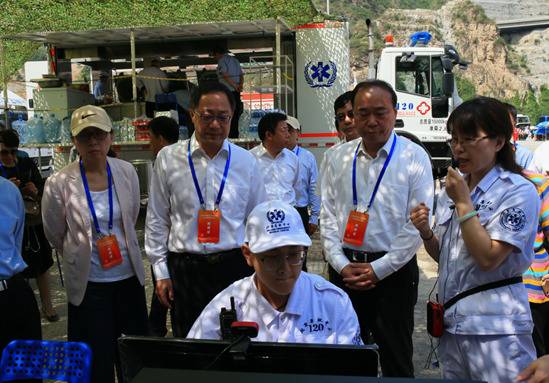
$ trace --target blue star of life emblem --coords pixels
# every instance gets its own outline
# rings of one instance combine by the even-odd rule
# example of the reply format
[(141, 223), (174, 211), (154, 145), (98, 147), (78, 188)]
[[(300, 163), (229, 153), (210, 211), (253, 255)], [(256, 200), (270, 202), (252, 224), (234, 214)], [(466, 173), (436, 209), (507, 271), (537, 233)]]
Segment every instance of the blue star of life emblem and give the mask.
[(326, 64), (322, 61), (318, 61), (315, 65), (311, 60), (305, 67), (304, 72), (305, 78), (309, 86), (313, 88), (322, 87), (331, 87), (335, 81), (337, 77), (337, 66), (333, 61), (329, 61)]

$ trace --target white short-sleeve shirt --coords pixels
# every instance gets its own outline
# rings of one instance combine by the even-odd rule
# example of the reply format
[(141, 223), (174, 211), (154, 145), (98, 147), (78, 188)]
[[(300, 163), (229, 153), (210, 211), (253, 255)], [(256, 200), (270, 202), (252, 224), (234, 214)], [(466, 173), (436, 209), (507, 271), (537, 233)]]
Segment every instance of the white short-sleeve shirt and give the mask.
[[(520, 175), (509, 172), (497, 166), (488, 172), (471, 193), (472, 202), (479, 214), (480, 223), (487, 231), (491, 239), (509, 243), (515, 248), (497, 268), (491, 271), (482, 271), (467, 251), (452, 201), (444, 190), (441, 194), (436, 212), (434, 230), (440, 244), (439, 273), (439, 302), (444, 303), (461, 292), (488, 283), (522, 275), (533, 261), (533, 247), (538, 221), (539, 199), (534, 185)], [(462, 299), (445, 311), (445, 329), (451, 333), (477, 335), (530, 334), (532, 330), (532, 322), (526, 289), (522, 283), (518, 283), (481, 292)]]
[(362, 345), (358, 320), (348, 295), (339, 288), (317, 275), (301, 272), (287, 303), (285, 310), (280, 312), (273, 308), (257, 289), (255, 282), (255, 274), (235, 282), (216, 296), (206, 307), (191, 328), (186, 338), (205, 339), (221, 339), (219, 316), (221, 308), (230, 308), (230, 297), (234, 297), (238, 320), (257, 322), (260, 331), (254, 341), (331, 344), (349, 344)]

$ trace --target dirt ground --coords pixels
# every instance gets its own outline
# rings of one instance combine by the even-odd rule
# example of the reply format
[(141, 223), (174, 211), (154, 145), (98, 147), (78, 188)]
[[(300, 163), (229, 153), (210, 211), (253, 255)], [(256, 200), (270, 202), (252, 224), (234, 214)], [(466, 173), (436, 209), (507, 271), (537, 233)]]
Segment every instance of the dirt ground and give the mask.
[[(424, 368), (431, 347), (428, 335), (426, 331), (426, 316), (425, 303), (436, 279), (437, 266), (430, 258), (422, 248), (418, 254), (418, 260), (420, 271), (419, 293), (418, 302), (415, 309), (414, 358), (416, 377), (433, 378), (440, 378), (440, 368)], [(50, 283), (53, 303), (60, 317), (60, 321), (51, 323), (42, 318), (43, 339), (66, 340), (67, 310), (66, 297), (64, 289), (61, 285), (58, 266), (55, 264), (50, 270)], [(308, 258), (308, 267), (310, 272), (324, 275), (328, 272), (326, 265), (322, 258), (318, 234), (315, 234)], [(146, 277), (147, 281), (146, 286), (147, 301), (150, 305), (152, 290), (152, 285), (148, 261), (144, 255)], [(31, 284), (39, 303), (38, 290), (33, 280)], [(138, 230), (138, 237), (142, 240), (143, 234), (142, 230)], [(143, 228), (143, 222), (141, 218), (138, 227)]]

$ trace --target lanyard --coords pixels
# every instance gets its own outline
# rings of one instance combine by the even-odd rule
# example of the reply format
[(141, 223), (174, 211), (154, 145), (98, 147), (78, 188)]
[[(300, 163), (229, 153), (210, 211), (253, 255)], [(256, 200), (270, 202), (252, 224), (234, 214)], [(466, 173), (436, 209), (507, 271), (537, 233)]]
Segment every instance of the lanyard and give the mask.
[[(191, 140), (189, 140), (188, 145), (188, 160), (196, 192), (200, 203), (203, 208), (205, 208), (205, 202), (203, 197), (201, 191), (197, 178), (191, 154)], [(228, 148), (228, 158), (227, 158), (222, 179), (215, 203), (216, 206), (219, 206), (221, 200), (225, 185), (229, 170), (231, 157), (231, 146), (229, 143)]]
[(296, 153), (295, 152), (296, 156), (299, 156), (300, 148), (301, 147), (297, 146)]
[[(83, 165), (82, 160), (80, 160), (80, 170), (86, 194), (88, 204), (94, 223), (95, 228), (97, 234), (102, 235), (99, 225), (89, 187), (87, 179)], [(109, 236), (111, 232), (113, 227), (113, 207), (112, 184), (112, 176), (110, 167), (107, 161), (108, 187), (109, 209), (109, 222), (108, 224)]]
[[(394, 135), (394, 139), (389, 153), (385, 161), (382, 169), (379, 175), (377, 180), (366, 211), (368, 211), (372, 205), (380, 184), (385, 172), (392, 157), (397, 139), (397, 135)], [(358, 152), (362, 142), (360, 142), (357, 147), (355, 151), (353, 162), (352, 184), (353, 198), (353, 203), (356, 211), (358, 203), (357, 191), (356, 184), (356, 164)]]

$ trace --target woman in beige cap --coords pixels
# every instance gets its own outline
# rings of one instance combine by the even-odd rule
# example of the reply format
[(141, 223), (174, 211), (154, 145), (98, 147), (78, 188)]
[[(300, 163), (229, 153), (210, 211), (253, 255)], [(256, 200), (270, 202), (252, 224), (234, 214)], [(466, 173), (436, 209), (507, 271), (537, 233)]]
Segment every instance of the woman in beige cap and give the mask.
[[(147, 331), (147, 319), (145, 293), (143, 288), (144, 271), (135, 228), (139, 210), (139, 186), (137, 174), (131, 164), (115, 158), (106, 158), (113, 140), (111, 120), (102, 108), (89, 105), (80, 108), (73, 112), (71, 123), (72, 140), (81, 157), (49, 178), (46, 183), (42, 203), (42, 213), (46, 235), (51, 244), (63, 255), (68, 301), (68, 340), (87, 342), (93, 350), (92, 382), (114, 382), (114, 366), (118, 364), (116, 340), (121, 334), (145, 335)], [(120, 380), (120, 368), (116, 369)]]

